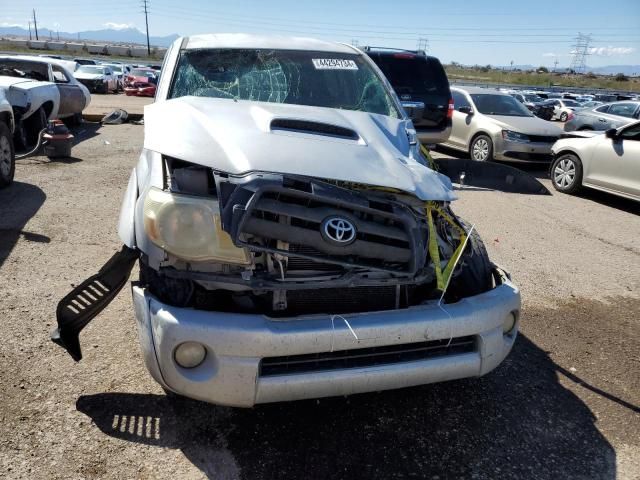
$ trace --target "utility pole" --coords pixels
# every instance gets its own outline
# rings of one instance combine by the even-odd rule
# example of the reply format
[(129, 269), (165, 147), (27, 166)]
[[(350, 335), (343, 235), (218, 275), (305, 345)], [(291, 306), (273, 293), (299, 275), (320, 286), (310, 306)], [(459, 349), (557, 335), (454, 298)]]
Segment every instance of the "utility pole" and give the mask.
[(29, 32), (29, 40), (32, 40), (31, 23), (30, 19), (28, 22)]
[(36, 40), (39, 40), (37, 26), (36, 13), (34, 8), (33, 10), (33, 14), (34, 28), (35, 32)]
[(152, 55), (151, 54), (150, 49), (149, 32), (148, 21), (148, 0), (142, 0), (143, 4), (144, 11), (145, 17), (146, 32), (147, 44), (148, 56)]

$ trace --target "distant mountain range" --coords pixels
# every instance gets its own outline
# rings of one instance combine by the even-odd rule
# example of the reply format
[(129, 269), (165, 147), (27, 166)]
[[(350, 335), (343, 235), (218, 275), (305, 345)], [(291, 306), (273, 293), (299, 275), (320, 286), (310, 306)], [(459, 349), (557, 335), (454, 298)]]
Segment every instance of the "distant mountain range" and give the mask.
[[(640, 65), (606, 65), (608, 66), (597, 67), (585, 66), (585, 72), (591, 72), (595, 74), (606, 75), (614, 75), (618, 73), (622, 73), (629, 76), (634, 75), (640, 75)], [(507, 70), (513, 69), (528, 70), (533, 70), (539, 68), (539, 65), (537, 66), (526, 64), (524, 65), (502, 66), (494, 67)], [(568, 70), (566, 67), (560, 67), (555, 71), (560, 72), (564, 72)], [(553, 68), (549, 69), (553, 71)]]
[[(146, 34), (135, 28), (93, 30), (74, 33), (52, 31), (46, 28), (39, 28), (38, 32), (40, 40), (55, 39), (60, 38), (61, 40), (78, 41), (78, 40), (89, 41), (146, 45)], [(170, 45), (180, 35), (176, 34), (165, 36), (150, 36), (150, 42), (153, 46), (166, 47)], [(29, 37), (29, 31), (23, 28), (16, 26), (10, 26), (6, 27), (0, 27), (0, 35), (6, 36), (10, 35), (14, 36)], [(32, 31), (32, 38), (35, 39), (35, 35)]]

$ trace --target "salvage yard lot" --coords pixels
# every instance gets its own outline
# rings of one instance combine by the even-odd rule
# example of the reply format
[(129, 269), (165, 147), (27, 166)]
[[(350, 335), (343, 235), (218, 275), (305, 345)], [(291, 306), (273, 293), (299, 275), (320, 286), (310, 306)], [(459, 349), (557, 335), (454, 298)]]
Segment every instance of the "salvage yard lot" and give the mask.
[[(17, 161), (16, 184), (0, 192), (0, 305), (5, 335), (0, 348), (1, 374), (0, 477), (15, 478), (382, 478), (537, 478), (632, 479), (640, 477), (640, 262), (638, 204), (590, 191), (577, 198), (556, 193), (546, 198), (465, 188), (453, 208), (478, 228), (493, 260), (511, 272), (523, 295), (521, 334), (505, 363), (486, 377), (381, 393), (262, 406), (248, 410), (212, 406), (192, 400), (169, 400), (146, 372), (138, 347), (130, 295), (126, 289), (81, 335), (85, 359), (77, 364), (47, 337), (54, 326), (56, 301), (97, 269), (120, 247), (116, 231), (120, 202), (141, 147), (144, 127), (136, 125), (103, 126), (87, 123), (75, 130), (77, 143), (71, 159), (50, 162), (45, 156)], [(112, 97), (118, 105), (127, 110), (127, 96)]]

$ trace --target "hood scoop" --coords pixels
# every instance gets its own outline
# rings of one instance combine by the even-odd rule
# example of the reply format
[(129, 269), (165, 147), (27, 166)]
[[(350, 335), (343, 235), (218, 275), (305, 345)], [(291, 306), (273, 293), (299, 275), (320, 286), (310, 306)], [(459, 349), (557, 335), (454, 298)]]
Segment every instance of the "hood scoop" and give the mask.
[(271, 131), (285, 131), (319, 135), (357, 141), (361, 138), (354, 130), (330, 124), (305, 120), (281, 118), (276, 118), (271, 121), (270, 126)]

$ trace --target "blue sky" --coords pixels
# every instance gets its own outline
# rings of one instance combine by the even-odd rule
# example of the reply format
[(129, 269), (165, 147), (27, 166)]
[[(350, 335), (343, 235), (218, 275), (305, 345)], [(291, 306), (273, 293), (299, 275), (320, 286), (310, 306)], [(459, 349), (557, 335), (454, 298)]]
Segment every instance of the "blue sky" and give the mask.
[[(208, 33), (215, 32), (242, 32), (309, 36), (364, 45), (415, 48), (421, 39), (428, 40), (429, 52), (447, 62), (456, 61), (467, 64), (509, 65), (512, 60), (516, 64), (553, 65), (557, 59), (559, 68), (570, 64), (573, 39), (579, 32), (592, 34), (591, 53), (587, 64), (594, 66), (617, 64), (640, 64), (640, 0), (581, 0), (570, 2), (558, 0), (511, 1), (503, 0), (464, 1), (460, 0), (368, 0), (326, 0), (310, 2), (302, 0), (239, 0), (227, 2), (199, 0), (149, 0), (150, 15), (149, 22), (151, 35)], [(0, 25), (20, 24), (25, 26), (33, 7), (37, 11), (39, 25), (70, 32), (101, 29), (107, 26), (118, 28), (132, 26), (144, 30), (144, 18), (139, 0), (56, 0), (4, 1), (0, 13)]]

